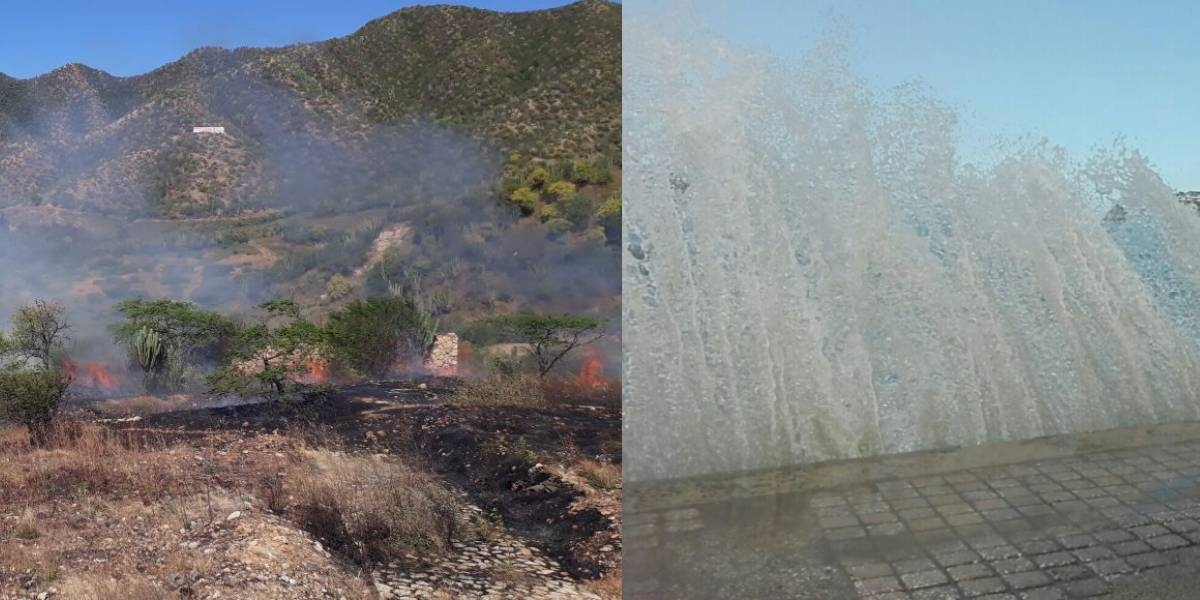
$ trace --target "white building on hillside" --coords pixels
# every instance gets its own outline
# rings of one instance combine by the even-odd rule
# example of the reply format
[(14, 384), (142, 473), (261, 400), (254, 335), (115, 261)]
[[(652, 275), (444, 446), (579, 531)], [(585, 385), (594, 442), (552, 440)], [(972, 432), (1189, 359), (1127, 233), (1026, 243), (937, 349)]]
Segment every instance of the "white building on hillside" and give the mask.
[(193, 129), (193, 133), (209, 133), (224, 134), (226, 129), (222, 126), (194, 126)]

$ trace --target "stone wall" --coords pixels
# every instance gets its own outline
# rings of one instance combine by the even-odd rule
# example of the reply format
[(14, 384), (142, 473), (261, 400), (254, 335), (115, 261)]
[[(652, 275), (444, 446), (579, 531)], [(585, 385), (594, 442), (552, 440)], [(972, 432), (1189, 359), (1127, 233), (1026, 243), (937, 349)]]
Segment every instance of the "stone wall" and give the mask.
[(445, 376), (451, 376), (457, 374), (459, 346), (457, 333), (447, 333), (437, 335), (425, 363), (426, 368), (433, 374)]

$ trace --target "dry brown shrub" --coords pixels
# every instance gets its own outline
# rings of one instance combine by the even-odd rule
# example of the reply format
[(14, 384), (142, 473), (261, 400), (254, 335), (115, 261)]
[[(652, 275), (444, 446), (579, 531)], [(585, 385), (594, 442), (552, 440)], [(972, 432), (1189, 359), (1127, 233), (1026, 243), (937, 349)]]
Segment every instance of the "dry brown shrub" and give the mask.
[(599, 579), (584, 582), (584, 587), (599, 596), (604, 600), (620, 600), (622, 597), (622, 573), (618, 570), (606, 574), (605, 576)]
[(27, 508), (19, 519), (13, 531), (13, 536), (19, 539), (26, 540), (32, 540), (37, 538), (41, 535), (35, 514), (32, 510)]
[(424, 555), (445, 553), (454, 539), (462, 534), (464, 526), (460, 501), (447, 487), (430, 474), (415, 470), (405, 464), (378, 457), (353, 456), (325, 451), (307, 451), (307, 463), (290, 468), (284, 483), (289, 499), (286, 513), (327, 543), (361, 564), (389, 561), (411, 553)]
[(621, 485), (621, 468), (611, 463), (586, 459), (575, 464), (575, 470), (594, 488), (598, 490), (613, 490)]

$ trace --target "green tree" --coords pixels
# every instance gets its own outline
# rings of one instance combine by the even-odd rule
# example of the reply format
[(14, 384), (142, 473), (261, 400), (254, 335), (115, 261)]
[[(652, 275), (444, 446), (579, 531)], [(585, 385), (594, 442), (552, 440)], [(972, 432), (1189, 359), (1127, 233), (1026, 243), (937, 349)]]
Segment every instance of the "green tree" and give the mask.
[(70, 327), (61, 304), (37, 300), (32, 304), (19, 308), (11, 317), (13, 328), (9, 334), (0, 337), (0, 418), (27, 426), (33, 443), (41, 445), (46, 442), (50, 428), (69, 389), (71, 382), (70, 374), (59, 365), (60, 354), (67, 340)]
[(11, 321), (13, 327), (11, 333), (4, 337), (3, 344), (4, 353), (26, 366), (33, 364), (44, 369), (49, 369), (56, 361), (60, 352), (69, 338), (70, 326), (65, 315), (65, 309), (61, 303), (35, 300), (33, 304), (21, 307), (12, 316)]
[(562, 358), (578, 347), (596, 342), (604, 336), (603, 323), (599, 320), (586, 316), (563, 314), (520, 313), (486, 319), (470, 328), (474, 331), (486, 332), (495, 338), (529, 344), (538, 369), (538, 375), (542, 378), (557, 365)]
[(385, 378), (398, 361), (423, 357), (436, 329), (436, 322), (411, 299), (398, 297), (374, 297), (366, 300), (359, 300), (330, 315), (326, 328), (328, 342), (335, 355), (346, 364), (358, 372), (377, 379)]
[[(293, 376), (300, 361), (320, 359), (324, 333), (321, 328), (301, 316), (299, 305), (287, 299), (267, 301), (258, 306), (265, 313), (261, 321), (242, 329), (234, 338), (228, 364), (208, 379), (214, 391), (241, 393), (263, 391), (276, 397), (284, 397), (294, 390), (298, 383)], [(249, 365), (256, 365), (256, 369), (247, 373)]]
[(121, 302), (116, 309), (125, 319), (113, 329), (114, 340), (127, 349), (133, 363), (142, 370), (145, 384), (148, 390), (177, 389), (184, 384), (184, 373), (187, 366), (196, 361), (220, 362), (238, 331), (237, 323), (220, 314), (200, 309), (190, 302), (163, 299), (151, 301), (135, 299)]

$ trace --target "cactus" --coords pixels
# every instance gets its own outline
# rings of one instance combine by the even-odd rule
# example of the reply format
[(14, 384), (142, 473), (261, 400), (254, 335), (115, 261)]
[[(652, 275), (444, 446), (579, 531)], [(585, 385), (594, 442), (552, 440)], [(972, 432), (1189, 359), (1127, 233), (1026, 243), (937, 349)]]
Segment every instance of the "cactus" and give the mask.
[(145, 373), (161, 371), (166, 361), (166, 347), (162, 342), (160, 335), (147, 327), (144, 327), (135, 334), (131, 343), (133, 354), (138, 364)]
[(135, 361), (143, 371), (145, 384), (148, 390), (155, 391), (160, 387), (160, 376), (168, 365), (168, 347), (157, 332), (147, 327), (142, 327), (133, 337), (131, 341), (131, 353)]

